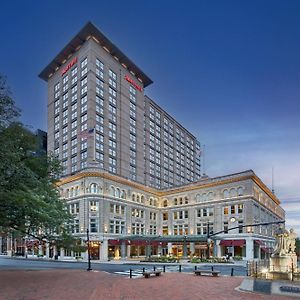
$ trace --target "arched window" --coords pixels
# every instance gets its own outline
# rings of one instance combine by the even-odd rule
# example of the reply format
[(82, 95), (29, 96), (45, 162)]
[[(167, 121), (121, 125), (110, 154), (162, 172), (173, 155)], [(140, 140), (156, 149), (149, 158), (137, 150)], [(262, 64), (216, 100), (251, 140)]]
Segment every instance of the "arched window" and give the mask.
[(151, 196), (149, 200), (149, 205), (153, 206), (153, 198)]
[(154, 199), (153, 202), (153, 206), (157, 206), (157, 199)]
[(68, 198), (70, 197), (70, 192), (68, 188), (66, 191), (65, 197)]
[(168, 207), (168, 200), (166, 198), (163, 202), (163, 207)]
[(201, 201), (201, 196), (202, 195), (198, 194), (196, 196), (196, 201), (199, 202)]
[(229, 193), (227, 189), (226, 188), (223, 192), (223, 198), (229, 198)]
[(79, 187), (77, 185), (75, 188), (75, 196), (79, 195)]
[(177, 198), (174, 198), (174, 205), (178, 205), (178, 203)]
[(119, 198), (120, 198), (120, 189), (118, 187), (116, 190), (116, 197)]
[(185, 203), (186, 204), (188, 204), (188, 197), (186, 196), (184, 197)]
[(116, 191), (115, 193), (115, 188), (116, 187), (112, 186), (110, 188), (110, 195), (114, 197), (115, 197)]
[(209, 200), (213, 200), (214, 196), (213, 192), (209, 192), (208, 194), (208, 198)]
[(244, 188), (240, 187), (238, 189), (238, 196), (242, 196), (243, 194), (243, 189)]
[(90, 186), (90, 192), (93, 193), (98, 193), (98, 185), (96, 183), (92, 183)]
[(140, 196), (141, 195), (137, 194), (136, 199), (137, 202), (140, 202)]
[(70, 197), (73, 197), (74, 195), (74, 188), (71, 188), (70, 193)]
[(134, 201), (136, 201), (136, 196), (134, 192), (132, 195), (132, 201), (136, 202)]
[(126, 194), (125, 190), (121, 190), (121, 195), (120, 196), (122, 199), (126, 199)]
[(205, 193), (203, 193), (201, 197), (202, 199), (202, 201), (207, 201), (207, 194)]
[(141, 199), (141, 203), (144, 203), (145, 202), (145, 198), (142, 194)]
[(237, 192), (235, 188), (232, 188), (230, 191), (230, 197), (236, 197), (237, 196)]

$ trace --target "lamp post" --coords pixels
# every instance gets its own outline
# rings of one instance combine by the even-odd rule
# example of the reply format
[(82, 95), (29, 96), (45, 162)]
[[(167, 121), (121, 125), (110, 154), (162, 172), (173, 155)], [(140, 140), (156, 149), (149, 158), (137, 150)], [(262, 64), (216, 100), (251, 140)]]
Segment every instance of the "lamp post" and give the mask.
[(89, 231), (88, 227), (86, 231), (87, 233), (87, 239), (88, 255), (88, 266), (87, 271), (91, 271), (92, 270), (91, 265), (90, 249), (90, 244), (89, 235)]
[(210, 250), (210, 225), (208, 221), (207, 223), (207, 247), (206, 258), (208, 259), (210, 255), (210, 252), (209, 254)]

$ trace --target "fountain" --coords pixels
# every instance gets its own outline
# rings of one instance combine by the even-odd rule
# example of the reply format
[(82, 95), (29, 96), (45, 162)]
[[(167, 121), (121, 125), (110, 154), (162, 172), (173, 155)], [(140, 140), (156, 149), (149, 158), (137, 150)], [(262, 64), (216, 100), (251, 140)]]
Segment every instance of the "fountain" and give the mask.
[(270, 262), (269, 269), (266, 275), (267, 279), (273, 279), (278, 280), (282, 279), (293, 280), (293, 274), (297, 272), (297, 256), (295, 252), (296, 246), (295, 240), (297, 236), (293, 229), (287, 230), (281, 226), (275, 234), (276, 240), (276, 245), (273, 253), (270, 258)]

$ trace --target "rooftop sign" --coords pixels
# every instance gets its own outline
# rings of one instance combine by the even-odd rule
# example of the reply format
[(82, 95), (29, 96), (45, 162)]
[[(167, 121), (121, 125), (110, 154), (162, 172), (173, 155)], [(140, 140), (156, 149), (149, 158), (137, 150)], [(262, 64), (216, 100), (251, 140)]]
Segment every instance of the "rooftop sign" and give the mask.
[(77, 63), (77, 57), (73, 58), (69, 64), (65, 67), (62, 69), (61, 76), (62, 76), (73, 66)]
[(139, 90), (141, 93), (143, 89), (132, 79), (127, 75), (125, 75), (124, 79), (126, 80), (131, 84), (138, 90)]

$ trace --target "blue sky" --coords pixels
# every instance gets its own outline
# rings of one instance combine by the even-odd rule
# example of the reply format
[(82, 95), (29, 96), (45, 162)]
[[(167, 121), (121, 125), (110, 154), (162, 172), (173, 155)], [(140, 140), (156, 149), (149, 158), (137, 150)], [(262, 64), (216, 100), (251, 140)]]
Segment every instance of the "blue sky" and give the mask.
[(210, 177), (252, 169), (271, 188), (271, 172), (274, 167), (275, 191), (287, 213), (287, 224), (294, 226), (300, 236), (300, 40), (300, 1), (295, 0), (275, 1), (238, 1), (136, 1), (132, 0), (124, 1), (11, 1), (1, 3), (0, 31), (2, 39), (0, 50), (0, 72), (6, 75), (17, 104), (23, 111), (22, 121), (34, 128), (46, 129), (47, 90), (46, 84), (36, 76), (80, 29), (89, 20), (93, 22), (155, 82), (145, 90), (147, 94), (155, 100), (205, 144), (205, 171)]

